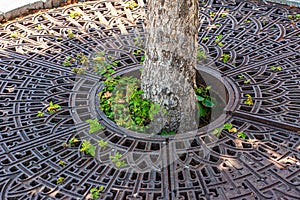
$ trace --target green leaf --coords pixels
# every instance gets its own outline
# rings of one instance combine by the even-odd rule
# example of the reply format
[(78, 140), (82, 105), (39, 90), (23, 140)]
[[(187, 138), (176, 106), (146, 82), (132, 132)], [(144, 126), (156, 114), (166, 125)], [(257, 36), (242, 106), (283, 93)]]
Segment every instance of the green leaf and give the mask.
[(203, 106), (200, 102), (199, 104), (199, 117), (205, 117), (206, 116), (208, 112), (208, 108)]
[(246, 139), (247, 135), (242, 132), (239, 132), (237, 135), (238, 138)]
[(224, 123), (223, 129), (229, 130), (232, 129), (233, 125), (230, 123), (226, 123), (225, 125)]
[(202, 101), (206, 99), (201, 96), (197, 95), (197, 99), (198, 101)]
[(103, 130), (104, 128), (104, 126), (99, 123), (97, 118), (93, 119), (95, 120), (89, 119), (85, 121), (88, 122), (90, 125), (89, 133), (94, 133), (100, 130)]
[(210, 108), (214, 106), (214, 104), (211, 100), (210, 98), (206, 98), (202, 103), (203, 105)]
[(220, 136), (220, 134), (221, 134), (223, 129), (221, 128), (217, 128), (213, 130), (212, 134), (216, 136)]

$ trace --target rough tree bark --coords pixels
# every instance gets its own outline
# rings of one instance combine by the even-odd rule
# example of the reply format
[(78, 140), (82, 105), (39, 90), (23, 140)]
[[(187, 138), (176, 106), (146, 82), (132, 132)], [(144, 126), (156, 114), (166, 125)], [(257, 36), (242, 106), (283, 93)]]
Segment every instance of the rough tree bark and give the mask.
[(152, 125), (152, 131), (158, 133), (163, 129), (167, 131), (175, 131), (179, 133), (196, 129), (198, 125), (197, 109), (194, 88), (196, 85), (196, 63), (197, 45), (198, 23), (198, 0), (148, 0), (147, 21), (146, 46), (146, 58), (144, 63), (144, 67), (141, 78), (142, 82), (142, 88), (145, 92), (144, 97), (158, 103), (166, 108), (168, 112), (164, 115), (157, 116)]

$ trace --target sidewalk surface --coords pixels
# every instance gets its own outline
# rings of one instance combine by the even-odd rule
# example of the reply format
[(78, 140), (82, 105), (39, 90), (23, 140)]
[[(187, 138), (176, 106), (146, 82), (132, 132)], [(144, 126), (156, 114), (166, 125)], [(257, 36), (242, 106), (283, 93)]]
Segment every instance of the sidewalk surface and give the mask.
[(26, 5), (28, 5), (38, 2), (46, 2), (46, 0), (0, 0), (0, 12), (5, 13), (6, 13), (15, 9), (22, 7)]

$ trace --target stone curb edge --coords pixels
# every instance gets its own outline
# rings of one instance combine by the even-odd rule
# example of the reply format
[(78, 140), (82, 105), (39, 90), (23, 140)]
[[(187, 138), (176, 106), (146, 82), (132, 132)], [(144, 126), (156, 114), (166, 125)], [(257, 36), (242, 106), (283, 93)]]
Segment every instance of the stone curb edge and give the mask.
[(27, 15), (32, 14), (40, 10), (47, 9), (55, 8), (66, 5), (80, 2), (93, 1), (91, 0), (38, 0), (34, 3), (30, 3), (24, 6), (20, 7), (18, 7), (12, 10), (5, 13), (1, 13), (0, 11), (0, 24), (16, 18), (19, 17)]

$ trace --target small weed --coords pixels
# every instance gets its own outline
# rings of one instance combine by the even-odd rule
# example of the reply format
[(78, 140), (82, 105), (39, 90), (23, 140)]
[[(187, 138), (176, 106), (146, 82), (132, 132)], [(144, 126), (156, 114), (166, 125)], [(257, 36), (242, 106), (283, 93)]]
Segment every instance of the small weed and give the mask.
[(198, 48), (197, 53), (197, 61), (205, 60), (207, 57), (205, 51), (204, 51), (200, 48)]
[(133, 55), (137, 55), (141, 54), (142, 50), (135, 50), (133, 53)]
[(65, 178), (63, 177), (59, 177), (56, 182), (57, 186), (58, 185), (64, 182)]
[(85, 152), (86, 156), (87, 155), (95, 156), (95, 153), (96, 147), (89, 142), (90, 141), (84, 140), (83, 140), (80, 150), (80, 152)]
[(237, 135), (238, 138), (246, 139), (247, 135), (242, 132), (239, 132)]
[(74, 36), (74, 32), (73, 34), (72, 30), (67, 30), (67, 37), (69, 38), (73, 38)]
[(104, 126), (99, 123), (97, 118), (93, 119), (94, 120), (90, 119), (86, 120), (86, 122), (88, 122), (90, 126), (89, 133), (91, 133), (91, 134), (99, 131), (104, 129)]
[(43, 28), (41, 25), (39, 25), (34, 28), (39, 31), (40, 30)]
[(73, 137), (68, 141), (68, 142), (70, 146), (75, 146), (75, 143), (78, 143), (79, 141), (77, 138)]
[(195, 89), (195, 91), (198, 103), (199, 109), (199, 116), (202, 117), (206, 117), (208, 114), (210, 110), (214, 105), (213, 101), (209, 95), (209, 91), (211, 87), (212, 86), (208, 86), (206, 87), (199, 87)]
[(214, 42), (217, 43), (219, 43), (223, 36), (222, 34), (219, 35), (214, 38), (216, 38)]
[(251, 21), (252, 20), (248, 19), (243, 22), (247, 23), (250, 23)]
[(16, 31), (10, 34), (11, 39), (12, 38), (15, 39), (21, 36), (23, 36), (23, 34), (22, 34), (18, 31)]
[(143, 39), (139, 37), (135, 37), (137, 38), (133, 38), (133, 39), (135, 46), (142, 48), (144, 44), (144, 39)]
[(240, 79), (243, 79), (244, 77), (244, 75), (238, 75), (239, 80)]
[(76, 55), (76, 60), (78, 60), (79, 64), (84, 65), (85, 66), (89, 64), (89, 60), (87, 56), (83, 53), (80, 53)]
[(64, 166), (65, 165), (64, 161), (60, 160), (59, 163), (60, 166)]
[(173, 135), (177, 133), (174, 131), (168, 131), (170, 132), (163, 130), (162, 130), (160, 135)]
[(282, 71), (282, 67), (280, 66), (271, 66), (271, 70), (274, 71)]
[(249, 106), (253, 105), (253, 101), (251, 95), (247, 94), (245, 95), (247, 98), (248, 99), (244, 101), (244, 105), (245, 104)]
[(126, 3), (125, 4), (125, 8), (132, 10), (133, 10), (133, 9), (138, 7), (138, 4), (134, 1), (130, 1)]
[(56, 41), (60, 42), (61, 40), (62, 42), (63, 38), (59, 37), (55, 39), (57, 40)]
[(214, 18), (215, 17), (215, 13), (214, 13), (211, 11), (210, 10), (209, 14), (211, 18)]
[(43, 117), (44, 116), (44, 112), (40, 111), (38, 111), (37, 116), (38, 117)]
[(97, 199), (100, 198), (100, 192), (104, 190), (106, 188), (104, 186), (101, 186), (97, 187), (99, 188), (95, 187), (90, 190), (91, 195), (93, 199)]
[(69, 16), (73, 19), (78, 18), (83, 15), (78, 11), (70, 11), (70, 12)]
[(86, 73), (86, 69), (82, 68), (75, 67), (74, 69), (73, 67), (71, 71), (77, 74), (82, 75)]
[(230, 58), (231, 58), (230, 55), (231, 54), (227, 54), (225, 53), (221, 55), (223, 56), (219, 59), (222, 61), (224, 62), (222, 63), (227, 63)]
[(107, 78), (111, 78), (111, 75), (116, 72), (115, 71), (113, 68), (119, 65), (119, 62), (115, 61), (110, 64), (106, 61), (105, 56), (104, 57), (105, 53), (103, 52), (98, 52), (97, 54), (96, 52), (94, 59), (93, 57), (94, 65), (94, 71), (95, 73), (100, 74)]
[(201, 39), (203, 40), (201, 41), (205, 42), (209, 40), (209, 38), (207, 37), (205, 37)]
[(220, 137), (223, 130), (226, 130), (230, 133), (235, 133), (237, 132), (237, 128), (233, 127), (234, 126), (230, 123), (227, 123), (222, 126), (224, 127), (220, 127), (213, 130), (212, 134), (218, 137)]
[(119, 160), (121, 159), (123, 155), (118, 152), (113, 156), (111, 156), (109, 157), (113, 163), (114, 163), (117, 168), (126, 166), (126, 162), (124, 161)]
[(222, 39), (223, 35), (219, 34), (221, 35), (219, 35), (215, 37), (216, 39), (214, 41), (217, 45), (221, 47), (225, 45), (221, 42), (219, 41)]
[(295, 16), (291, 15), (286, 16), (289, 18), (287, 19), (291, 19), (291, 20), (295, 18), (293, 17)]
[(244, 81), (244, 84), (248, 84), (252, 81), (249, 79), (248, 79)]
[(72, 65), (76, 60), (70, 56), (66, 56), (65, 60), (62, 62), (62, 65), (66, 67), (68, 67), (72, 66)]
[(98, 143), (98, 144), (100, 147), (105, 149), (106, 147), (107, 149), (108, 143), (108, 142), (103, 140), (99, 140)]
[(227, 130), (228, 132), (232, 132), (236, 133), (237, 131), (237, 129), (233, 127), (234, 126), (230, 123), (227, 123), (223, 125), (223, 129)]
[(53, 103), (51, 100), (50, 103), (47, 109), (50, 114), (52, 114), (56, 112), (61, 109), (61, 106), (57, 104), (53, 104)]
[(224, 18), (228, 15), (226, 13), (222, 13), (224, 14), (220, 14), (222, 15), (219, 17)]

